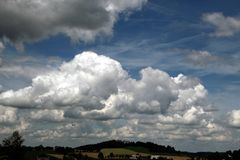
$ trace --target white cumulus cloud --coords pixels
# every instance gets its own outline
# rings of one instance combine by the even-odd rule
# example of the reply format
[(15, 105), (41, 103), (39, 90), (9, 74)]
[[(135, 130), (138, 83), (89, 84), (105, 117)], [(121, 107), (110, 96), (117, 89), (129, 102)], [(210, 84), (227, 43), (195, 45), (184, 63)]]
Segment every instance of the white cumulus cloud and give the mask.
[[(54, 127), (49, 130), (40, 126), (32, 126), (33, 133), (29, 136), (38, 137), (42, 140), (54, 139), (53, 133), (58, 137), (66, 136), (69, 130), (65, 128), (71, 128), (71, 134), (63, 139), (74, 138), (93, 138), (95, 134), (100, 138), (104, 139), (111, 138), (119, 138), (119, 133), (124, 132), (120, 137), (125, 138), (147, 138), (150, 140), (153, 138), (160, 138), (168, 140), (181, 139), (211, 140), (220, 141), (224, 141), (231, 137), (230, 133), (213, 121), (213, 113), (205, 111), (209, 106), (207, 100), (208, 92), (198, 79), (180, 74), (174, 77), (163, 71), (149, 67), (140, 70), (140, 79), (131, 78), (119, 62), (108, 57), (91, 52), (84, 52), (75, 56), (72, 60), (65, 62), (56, 69), (46, 73), (39, 75), (32, 79), (31, 85), (17, 90), (8, 90), (0, 93), (0, 105), (14, 107), (21, 111), (25, 111), (26, 118), (32, 120), (31, 123), (37, 123), (37, 121), (52, 121), (51, 125), (66, 124), (66, 127)], [(79, 125), (71, 124), (72, 121)], [(28, 107), (32, 109), (25, 109)]]
[(30, 117), (35, 120), (51, 121), (58, 122), (65, 120), (64, 119), (64, 111), (60, 110), (56, 110), (56, 109), (51, 110), (45, 109), (46, 110), (33, 111), (30, 113)]
[(109, 58), (102, 56), (98, 56), (97, 54), (90, 52), (85, 52), (82, 54), (76, 55), (72, 61), (65, 63), (60, 67), (58, 71), (54, 71), (46, 74), (35, 77), (32, 81), (32, 85), (28, 87), (15, 91), (10, 90), (2, 93), (0, 97), (0, 103), (17, 107), (33, 107), (50, 108), (56, 106), (66, 106), (70, 105), (77, 106), (89, 109), (90, 108), (97, 108), (101, 107), (101, 100), (108, 98), (112, 94), (118, 92), (118, 85), (127, 75), (125, 71), (121, 67), (120, 63)]
[(223, 37), (232, 36), (236, 33), (240, 32), (240, 18), (238, 17), (231, 17), (225, 16), (221, 13), (220, 12), (216, 12), (214, 13), (210, 13), (204, 14), (202, 18), (203, 20), (204, 21), (214, 26), (215, 28), (216, 26), (215, 31), (212, 35), (219, 37)]
[(228, 121), (229, 125), (233, 126), (234, 127), (240, 127), (240, 110), (232, 110), (232, 111), (228, 113)]
[[(127, 72), (123, 69), (120, 63), (114, 60), (104, 56), (98, 55), (92, 52), (85, 52), (75, 56), (73, 60), (63, 63), (58, 70), (54, 71), (35, 77), (32, 81), (32, 85), (15, 91), (11, 90), (6, 91), (0, 94), (0, 104), (21, 108), (31, 107), (45, 109), (45, 108), (66, 107), (73, 106), (66, 111), (66, 116), (85, 117), (96, 119), (100, 119), (119, 118), (127, 113), (158, 114), (165, 114), (171, 112), (186, 111), (195, 106), (203, 106), (202, 101), (207, 97), (207, 92), (203, 85), (196, 79), (185, 76), (181, 74), (176, 77), (172, 77), (165, 72), (157, 69), (150, 68), (145, 68), (140, 71), (141, 77), (138, 81), (128, 76)], [(46, 116), (51, 116), (46, 111), (39, 111), (39, 115), (35, 115), (31, 117), (41, 116), (39, 118)]]
[(16, 108), (1, 106), (0, 104), (0, 123), (15, 123), (17, 119), (17, 110)]

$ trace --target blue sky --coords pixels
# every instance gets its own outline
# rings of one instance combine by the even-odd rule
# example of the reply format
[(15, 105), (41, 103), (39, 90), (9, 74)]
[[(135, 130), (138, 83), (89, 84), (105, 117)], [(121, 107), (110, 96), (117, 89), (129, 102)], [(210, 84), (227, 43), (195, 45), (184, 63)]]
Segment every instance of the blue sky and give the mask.
[[(239, 97), (240, 89), (240, 55), (239, 51), (240, 29), (239, 2), (232, 0), (213, 1), (185, 0), (135, 0), (131, 3), (124, 0), (120, 3), (116, 1), (109, 2), (104, 0), (97, 3), (71, 0), (71, 2), (47, 2), (42, 0), (37, 3), (30, 1), (22, 0), (16, 3), (2, 2), (1, 6), (8, 8), (0, 12), (0, 87), (0, 101), (1, 113), (4, 118), (0, 119), (0, 125), (5, 131), (0, 132), (4, 135), (13, 130), (21, 123), (24, 127), (20, 128), (24, 135), (34, 140), (26, 143), (32, 145), (42, 144), (51, 145), (61, 144), (61, 140), (71, 146), (107, 140), (107, 137), (133, 140), (154, 141), (158, 143), (170, 144), (179, 149), (193, 151), (239, 149), (240, 107)], [(64, 64), (74, 67), (76, 62), (87, 64), (83, 57), (98, 59), (92, 65), (104, 65), (114, 63), (108, 59), (115, 61), (121, 65), (121, 72), (127, 72), (127, 77), (120, 74), (115, 86), (118, 91), (110, 87), (108, 96), (102, 92), (97, 95), (99, 102), (86, 104), (82, 98), (76, 102), (65, 105), (65, 102), (58, 103), (46, 101), (43, 105), (36, 102), (37, 107), (29, 104), (32, 100), (54, 92), (54, 88), (42, 89), (47, 91), (30, 91), (25, 88), (41, 88), (35, 77), (46, 79), (52, 77), (66, 79), (58, 86), (68, 86), (64, 82), (71, 82), (62, 72), (71, 75), (80, 70), (71, 71), (64, 69)], [(106, 114), (106, 103), (114, 96), (119, 96), (124, 93), (127, 98), (133, 96), (134, 102), (111, 107), (122, 110), (114, 118)], [(142, 102), (138, 93), (141, 90), (133, 89), (137, 82), (143, 83), (150, 88), (141, 91), (143, 95), (151, 91), (151, 84), (158, 84), (163, 87), (168, 86), (166, 90), (160, 94), (152, 92), (154, 99)], [(166, 84), (160, 77), (164, 77), (163, 72), (173, 78), (183, 73), (184, 77), (185, 90), (175, 81), (177, 86), (178, 98), (174, 99), (172, 94), (176, 88), (172, 87), (170, 82)], [(66, 128), (72, 125), (83, 130), (81, 131), (74, 131), (67, 136)], [(23, 10), (29, 4), (47, 14), (38, 15), (32, 8)], [(144, 127), (155, 131), (150, 138), (144, 136)], [(157, 114), (152, 114), (154, 111), (152, 101), (160, 108), (161, 112)], [(17, 12), (16, 25), (7, 19)], [(90, 53), (75, 57), (85, 51), (91, 51), (97, 53), (97, 58)], [(103, 85), (109, 83), (96, 78), (96, 82)], [(185, 113), (192, 113), (189, 120), (184, 118)], [(145, 80), (143, 75), (151, 75), (152, 80)], [(103, 71), (106, 75), (115, 73), (107, 69)], [(74, 7), (74, 3), (79, 9), (68, 11), (69, 7)], [(125, 87), (131, 78), (133, 87)], [(74, 94), (72, 90), (61, 98), (68, 99), (68, 94)], [(83, 71), (84, 73), (92, 69), (91, 65)], [(204, 90), (198, 90), (198, 85), (204, 86)], [(158, 129), (159, 126), (165, 128), (173, 127), (173, 129)], [(149, 120), (151, 116), (154, 122), (151, 126)], [(99, 137), (91, 138), (93, 134), (99, 134)], [(110, 80), (115, 82), (115, 78), (109, 75)], [(164, 106), (166, 99), (170, 101), (168, 105)], [(94, 128), (84, 122), (90, 121)], [(125, 132), (126, 136), (120, 137), (121, 132)], [(47, 82), (43, 80), (42, 85), (46, 87)], [(93, 67), (94, 72), (98, 73), (97, 67)], [(181, 104), (183, 109), (175, 109)], [(155, 139), (168, 139), (164, 142)], [(51, 10), (54, 6), (60, 10)], [(27, 100), (21, 102), (21, 96)], [(144, 109), (140, 108), (142, 104), (146, 105)], [(160, 71), (159, 76), (153, 71)], [(128, 110), (130, 106), (135, 106), (135, 108)], [(111, 10), (106, 4), (113, 6)], [(31, 113), (31, 117), (23, 117)], [(192, 133), (185, 137), (184, 133)], [(46, 114), (49, 109), (52, 114)], [(177, 123), (182, 118), (182, 124)], [(197, 119), (202, 124), (196, 124)], [(85, 82), (78, 81), (77, 85)], [(147, 120), (142, 124), (141, 119)], [(12, 114), (7, 115), (9, 109)], [(216, 129), (209, 129), (209, 125)], [(81, 107), (86, 105), (91, 108)], [(149, 126), (143, 125), (149, 122)], [(190, 93), (191, 89), (196, 92)], [(79, 114), (76, 116), (72, 111)], [(104, 55), (103, 60), (100, 55)], [(95, 107), (100, 105), (100, 109)], [(129, 105), (128, 109), (124, 108)], [(121, 79), (125, 79), (123, 83)]]

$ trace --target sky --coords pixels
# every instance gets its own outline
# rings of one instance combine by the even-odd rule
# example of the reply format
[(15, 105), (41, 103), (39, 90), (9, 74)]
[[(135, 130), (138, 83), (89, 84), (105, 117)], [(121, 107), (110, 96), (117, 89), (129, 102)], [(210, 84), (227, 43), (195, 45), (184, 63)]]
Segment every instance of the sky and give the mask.
[(0, 140), (10, 135), (14, 131), (18, 129), (25, 139), (24, 145), (37, 145), (52, 146), (59, 145), (72, 147), (114, 139), (134, 141), (149, 141), (160, 144), (174, 146), (176, 150), (189, 151), (222, 151), (240, 149), (240, 51), (240, 16), (239, 11), (240, 3), (236, 0), (135, 0), (40, 0), (2, 0), (0, 6)]

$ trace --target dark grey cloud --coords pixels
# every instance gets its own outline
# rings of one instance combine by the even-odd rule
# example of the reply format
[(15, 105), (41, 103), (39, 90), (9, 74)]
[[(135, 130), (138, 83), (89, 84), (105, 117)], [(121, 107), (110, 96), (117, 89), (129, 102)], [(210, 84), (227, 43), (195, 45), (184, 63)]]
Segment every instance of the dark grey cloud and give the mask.
[(93, 41), (97, 35), (111, 35), (113, 26), (117, 19), (119, 13), (122, 12), (129, 11), (140, 8), (148, 0), (134, 0), (130, 1), (124, 0), (120, 2), (116, 0), (77, 0), (52, 0), (48, 1), (44, 0), (4, 0), (0, 2), (0, 38), (2, 38), (6, 41), (10, 42), (20, 49), (24, 48), (22, 43), (36, 41), (60, 33), (64, 34), (69, 37), (74, 41)]

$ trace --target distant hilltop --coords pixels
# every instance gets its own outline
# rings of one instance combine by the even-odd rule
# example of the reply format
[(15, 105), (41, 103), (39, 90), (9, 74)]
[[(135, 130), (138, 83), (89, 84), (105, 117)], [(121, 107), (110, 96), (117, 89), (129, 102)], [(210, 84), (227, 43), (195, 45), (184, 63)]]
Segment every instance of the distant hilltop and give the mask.
[(114, 140), (111, 140), (107, 141), (95, 144), (91, 144), (82, 146), (76, 147), (76, 149), (86, 151), (100, 151), (101, 149), (108, 148), (131, 148), (131, 150), (139, 152), (140, 151), (144, 153), (175, 153), (177, 152), (174, 147), (167, 145), (169, 146), (160, 145), (150, 142), (139, 142), (141, 141), (134, 142), (130, 141)]

